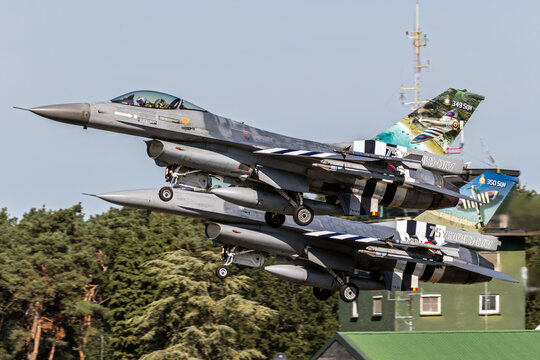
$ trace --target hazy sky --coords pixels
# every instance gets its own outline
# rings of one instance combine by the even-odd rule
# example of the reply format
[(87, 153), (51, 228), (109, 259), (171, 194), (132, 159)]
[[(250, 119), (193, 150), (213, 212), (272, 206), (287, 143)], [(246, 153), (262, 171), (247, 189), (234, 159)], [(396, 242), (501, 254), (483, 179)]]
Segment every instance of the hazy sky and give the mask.
[[(0, 122), (1, 146), (0, 207), (7, 207), (11, 215), (20, 216), (33, 207), (61, 208), (82, 202), (86, 213), (100, 213), (109, 207), (108, 203), (80, 194), (163, 186), (163, 171), (146, 156), (144, 139), (57, 123), (16, 109), (11, 106), (31, 107), (50, 104), (107, 100), (132, 90), (154, 89), (182, 97), (215, 113), (268, 130), (317, 141), (328, 142), (370, 138), (409, 112), (399, 101), (400, 86), (412, 84), (413, 49), (404, 34), (414, 26), (414, 1), (274, 1), (4, 1), (0, 14)], [(486, 96), (466, 128), (465, 160), (477, 167), (486, 166), (481, 141), (500, 167), (522, 170), (521, 182), (529, 188), (540, 190), (540, 169), (536, 146), (539, 142), (539, 119), (533, 108), (539, 104), (540, 1), (457, 1), (421, 1), (421, 27), (428, 35), (430, 42), (424, 53), (432, 66), (424, 76), (423, 96), (430, 99), (449, 87), (464, 88)]]

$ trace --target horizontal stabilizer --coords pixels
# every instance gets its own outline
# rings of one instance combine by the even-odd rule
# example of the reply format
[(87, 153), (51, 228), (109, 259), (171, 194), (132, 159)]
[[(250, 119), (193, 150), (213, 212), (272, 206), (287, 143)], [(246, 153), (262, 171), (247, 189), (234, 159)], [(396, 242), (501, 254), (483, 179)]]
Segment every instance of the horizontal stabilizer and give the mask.
[(520, 282), (501, 272), (484, 267), (465, 263), (459, 262), (454, 261), (454, 259), (449, 257), (444, 257), (443, 262), (447, 265), (453, 266), (472, 272), (476, 273), (493, 278), (515, 283)]
[(469, 200), (469, 201), (481, 204), (483, 204), (483, 202), (474, 198), (461, 194), (458, 192), (450, 190), (451, 189), (441, 188), (433, 185), (422, 183), (414, 183), (413, 186), (431, 191), (453, 197), (459, 199)]

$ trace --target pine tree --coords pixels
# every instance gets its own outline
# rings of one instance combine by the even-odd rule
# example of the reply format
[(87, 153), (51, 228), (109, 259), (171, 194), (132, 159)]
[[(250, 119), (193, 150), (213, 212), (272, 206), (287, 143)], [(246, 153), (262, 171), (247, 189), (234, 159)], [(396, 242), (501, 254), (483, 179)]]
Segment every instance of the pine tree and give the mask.
[(216, 278), (214, 272), (219, 263), (219, 255), (209, 250), (198, 252), (181, 250), (165, 254), (161, 259), (152, 261), (148, 264), (150, 273), (155, 276), (157, 287), (156, 299), (145, 308), (144, 314), (136, 317), (131, 322), (145, 344), (143, 359), (151, 360), (160, 359), (259, 359), (265, 357), (256, 347), (256, 339), (264, 334), (268, 322), (277, 312), (242, 297), (239, 292), (247, 286), (247, 276), (238, 276), (221, 281)]
[[(89, 298), (85, 299), (86, 289), (90, 286), (99, 286), (92, 281), (97, 268), (93, 250), (84, 234), (84, 227), (80, 204), (69, 209), (52, 211), (31, 209), (3, 241), (0, 271), (2, 275), (0, 288), (8, 290), (10, 301), (13, 305), (9, 314), (5, 314), (8, 319), (18, 318), (19, 326), (4, 329), (6, 335), (15, 346), (14, 351), (20, 358), (24, 349), (20, 347), (21, 342), (25, 344), (27, 360), (54, 356), (60, 340), (64, 339), (78, 345), (79, 359), (84, 359), (84, 344), (90, 324), (88, 319), (103, 309)], [(70, 356), (71, 348), (59, 349), (65, 359)], [(85, 326), (81, 326), (86, 316)]]

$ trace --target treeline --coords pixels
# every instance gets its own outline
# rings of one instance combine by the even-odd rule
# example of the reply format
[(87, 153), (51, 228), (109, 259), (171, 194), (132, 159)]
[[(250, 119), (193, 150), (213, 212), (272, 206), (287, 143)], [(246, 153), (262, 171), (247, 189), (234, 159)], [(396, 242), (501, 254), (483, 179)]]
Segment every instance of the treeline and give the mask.
[[(514, 229), (519, 229), (534, 233), (540, 231), (540, 195), (533, 190), (528, 190), (524, 188), (518, 188), (512, 195), (509, 200), (506, 207), (502, 209), (505, 213), (509, 213), (510, 217), (510, 227)], [(530, 236), (526, 238), (526, 264), (528, 271), (528, 285), (530, 288), (526, 296), (526, 328), (533, 329), (540, 325), (540, 235), (535, 236)]]
[(224, 280), (218, 280), (213, 271), (221, 263), (219, 249), (214, 248), (204, 235), (204, 224), (199, 220), (132, 209), (113, 209), (85, 221), (80, 204), (71, 208), (58, 210), (32, 209), (19, 220), (10, 218), (6, 209), (0, 210), (0, 359), (107, 359), (267, 359), (282, 351), (292, 359), (310, 358), (337, 330), (337, 296), (324, 303), (315, 299), (310, 288), (298, 286), (275, 279), (261, 269), (242, 269), (233, 265), (232, 275)]

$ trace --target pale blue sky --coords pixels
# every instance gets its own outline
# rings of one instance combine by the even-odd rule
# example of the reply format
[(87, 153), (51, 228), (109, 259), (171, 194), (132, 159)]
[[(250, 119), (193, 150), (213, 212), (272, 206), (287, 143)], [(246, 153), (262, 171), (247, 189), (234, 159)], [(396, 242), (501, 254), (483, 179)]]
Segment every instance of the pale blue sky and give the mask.
[[(99, 213), (110, 207), (106, 202), (82, 196), (82, 192), (100, 193), (118, 190), (164, 186), (163, 173), (146, 155), (143, 139), (56, 123), (26, 112), (15, 110), (11, 106), (31, 107), (49, 104), (106, 100), (131, 90), (154, 89), (182, 97), (213, 112), (268, 130), (323, 142), (370, 138), (397, 121), (410, 110), (399, 103), (399, 86), (412, 83), (412, 48), (404, 33), (414, 25), (414, 1), (90, 1), (22, 1), (3, 3), (0, 15), (0, 112), (1, 146), (0, 207), (7, 207), (11, 215), (20, 216), (32, 207), (61, 208), (82, 201), (86, 213)], [(423, 95), (430, 98), (450, 87), (465, 88), (487, 96), (467, 126), (464, 160), (483, 167), (480, 138), (501, 167), (522, 170), (522, 184), (540, 191), (540, 174), (536, 149), (540, 127), (534, 107), (539, 105), (540, 1), (423, 1), (421, 5), (421, 26), (431, 40), (424, 54), (431, 62), (431, 69), (424, 76)]]

